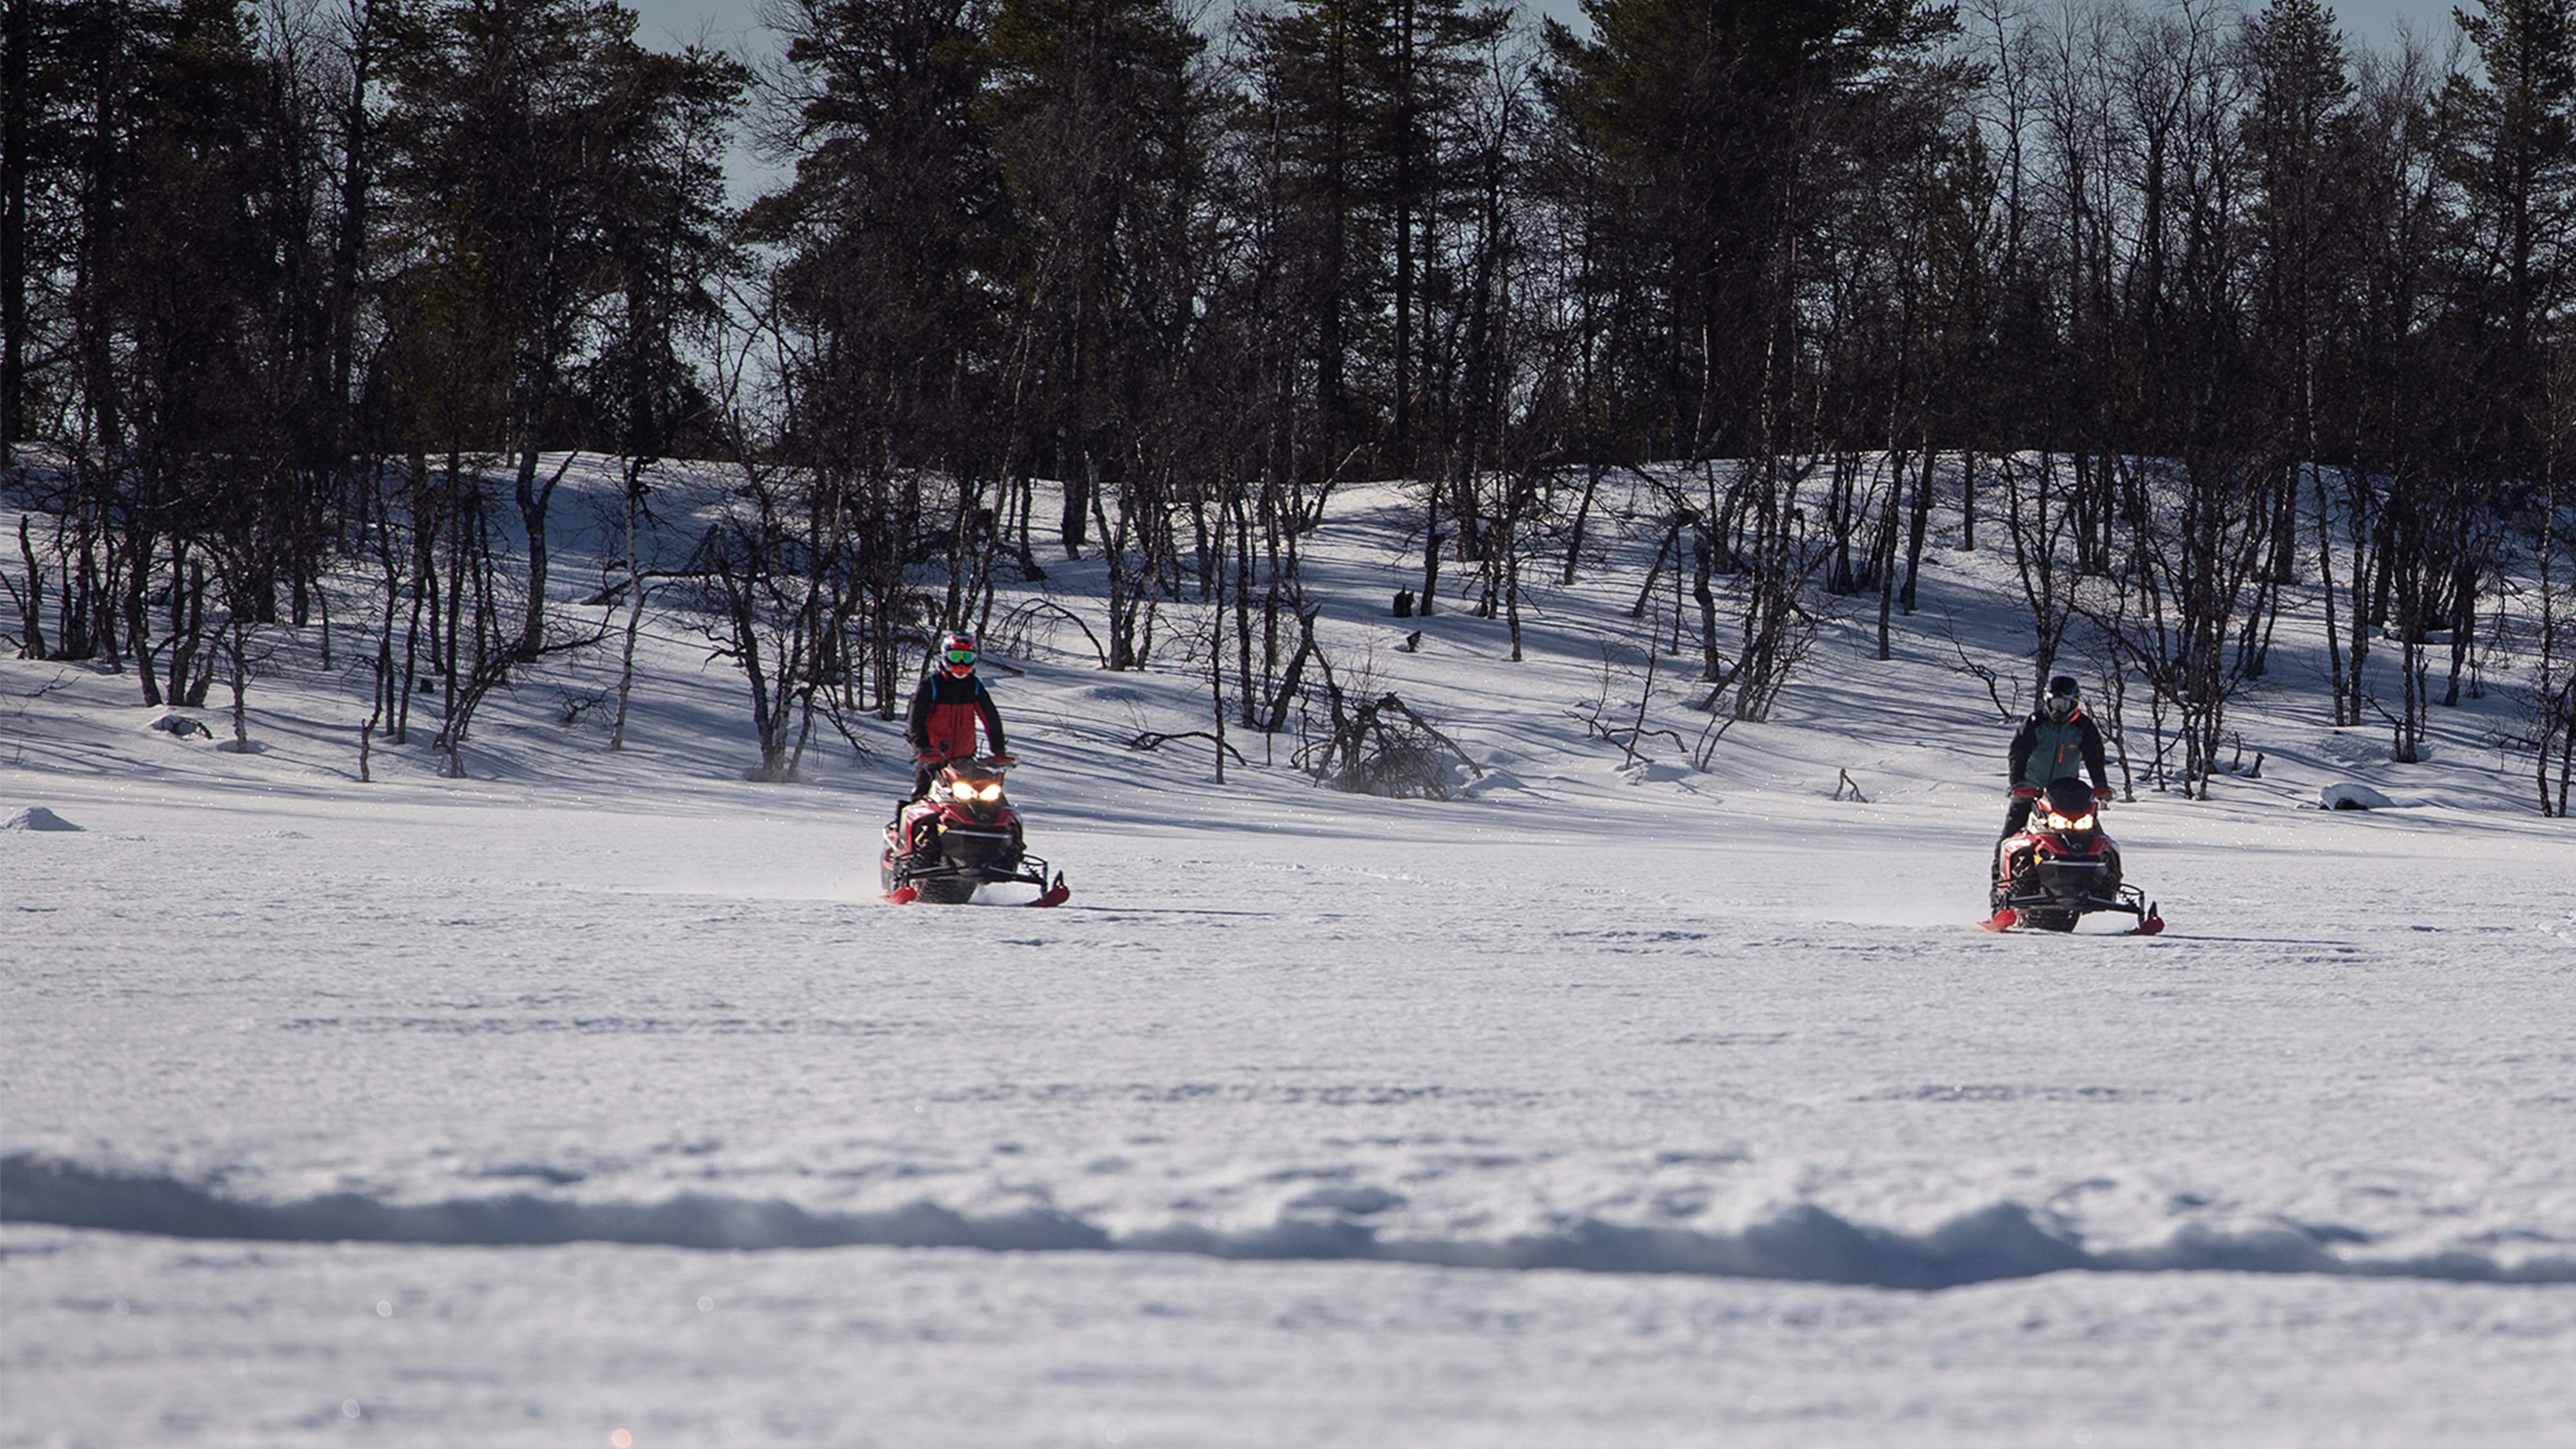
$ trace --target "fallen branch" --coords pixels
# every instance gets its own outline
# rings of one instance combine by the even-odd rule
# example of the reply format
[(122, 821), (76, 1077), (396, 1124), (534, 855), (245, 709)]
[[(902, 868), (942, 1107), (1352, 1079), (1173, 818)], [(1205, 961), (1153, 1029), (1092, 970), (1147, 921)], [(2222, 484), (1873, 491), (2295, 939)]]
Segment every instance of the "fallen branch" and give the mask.
[(1689, 746), (1676, 731), (1666, 728), (1651, 729), (1607, 728), (1602, 731), (1602, 738), (1609, 743), (1621, 743), (1621, 736), (1629, 737), (1625, 747), (1629, 753), (1629, 759), (1623, 763), (1634, 763), (1635, 745), (1646, 738), (1661, 736), (1670, 739), (1678, 750), (1688, 751)]
[(1137, 734), (1126, 743), (1130, 750), (1150, 752), (1171, 741), (1185, 739), (1201, 739), (1209, 741), (1238, 763), (1248, 765), (1243, 756), (1231, 744), (1219, 740), (1210, 731), (1191, 731), (1172, 733), (1148, 731)]

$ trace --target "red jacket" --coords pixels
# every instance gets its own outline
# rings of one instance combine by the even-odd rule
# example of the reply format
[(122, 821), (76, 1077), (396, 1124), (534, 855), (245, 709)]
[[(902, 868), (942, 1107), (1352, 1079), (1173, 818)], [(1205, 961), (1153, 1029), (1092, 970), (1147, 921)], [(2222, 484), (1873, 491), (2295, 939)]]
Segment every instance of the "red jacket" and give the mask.
[(916, 753), (952, 758), (976, 755), (976, 729), (980, 720), (986, 744), (985, 753), (1002, 753), (1006, 749), (1003, 728), (997, 711), (980, 679), (970, 675), (961, 680), (938, 668), (924, 678), (911, 704), (906, 734)]

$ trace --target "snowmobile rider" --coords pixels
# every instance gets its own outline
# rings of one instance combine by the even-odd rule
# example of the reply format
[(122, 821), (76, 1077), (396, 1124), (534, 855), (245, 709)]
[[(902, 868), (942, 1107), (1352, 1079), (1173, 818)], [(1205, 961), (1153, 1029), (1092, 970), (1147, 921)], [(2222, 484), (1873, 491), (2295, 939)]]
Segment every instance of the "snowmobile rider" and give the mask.
[(977, 644), (974, 634), (954, 631), (941, 635), (935, 666), (922, 680), (911, 703), (906, 733), (915, 753), (915, 778), (911, 799), (922, 799), (941, 768), (950, 760), (975, 756), (978, 722), (988, 747), (986, 755), (999, 764), (1010, 764), (1001, 720), (987, 690), (976, 674)]
[(2051, 678), (2039, 709), (2026, 718), (2011, 741), (2009, 760), (2013, 796), (2001, 838), (2008, 839), (2025, 827), (2037, 800), (2054, 780), (2074, 776), (2079, 760), (2092, 782), (2096, 801), (2111, 799), (2103, 740), (2097, 725), (2081, 710), (2076, 680), (2068, 675)]

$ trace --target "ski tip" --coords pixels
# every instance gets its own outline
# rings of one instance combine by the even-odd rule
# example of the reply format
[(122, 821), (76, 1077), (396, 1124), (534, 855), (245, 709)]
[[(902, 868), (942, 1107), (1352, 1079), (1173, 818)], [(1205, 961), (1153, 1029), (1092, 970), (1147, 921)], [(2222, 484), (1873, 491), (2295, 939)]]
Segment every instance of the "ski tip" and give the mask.
[(884, 898), (888, 904), (910, 904), (918, 898), (918, 888), (907, 884), (887, 893)]
[(1060, 871), (1052, 884), (1036, 898), (1027, 903), (1030, 907), (1047, 908), (1059, 905), (1069, 898), (1070, 892)]
[(2160, 915), (2151, 913), (2142, 918), (2141, 923), (2128, 934), (2143, 936), (2153, 936), (2161, 933), (2166, 925)]
[(2000, 908), (1991, 916), (1979, 924), (1981, 929), (1991, 932), (2002, 932), (2010, 929), (2018, 920), (2017, 912), (2009, 907)]

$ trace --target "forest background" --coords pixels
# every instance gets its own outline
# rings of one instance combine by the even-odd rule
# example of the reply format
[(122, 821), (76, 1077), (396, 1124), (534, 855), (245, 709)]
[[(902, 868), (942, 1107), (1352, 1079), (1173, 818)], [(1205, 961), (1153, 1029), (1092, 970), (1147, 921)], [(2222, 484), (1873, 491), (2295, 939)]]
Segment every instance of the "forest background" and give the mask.
[[(1529, 580), (1587, 567), (1605, 478), (1651, 478), (1660, 578), (1691, 601), (1685, 656), (1711, 720), (1764, 718), (1824, 616), (1874, 610), (1881, 657), (1914, 594), (1934, 511), (1955, 511), (1964, 547), (2008, 549), (2030, 614), (2032, 679), (2085, 660), (2110, 724), (2135, 716), (2182, 747), (2152, 786), (2201, 793), (2220, 771), (2227, 704), (2263, 679), (2285, 610), (2323, 611), (2323, 720), (2385, 731), (2395, 761), (2417, 758), (2428, 714), (2510, 673), (2537, 808), (2563, 816), (2576, 749), (2566, 489), (2576, 174), (2576, 0), (2485, 0), (2442, 33), (2357, 46), (2316, 1), (1921, 5), (1914, 0), (1589, 0), (1582, 30), (1457, 0), (1303, 0), (1225, 14), (1153, 0), (780, 0), (763, 12), (767, 58), (639, 44), (637, 14), (605, 0), (13, 0), (6, 14), (5, 207), (0, 207), (0, 463), (21, 519), (1, 580), (22, 655), (132, 671), (144, 703), (200, 703), (276, 669), (354, 659), (372, 682), (364, 742), (428, 740), (457, 773), (478, 705), (568, 651), (631, 646), (648, 600), (691, 614), (743, 676), (766, 778), (790, 778), (820, 722), (893, 715), (937, 629), (1025, 633), (1032, 606), (996, 613), (998, 584), (1044, 578), (1047, 550), (1107, 563), (1102, 668), (1183, 656), (1206, 677), (1220, 730), (1350, 715), (1299, 579), (1299, 542), (1345, 482), (1404, 480), (1420, 559), (1396, 608), (1518, 619)], [(552, 576), (557, 488), (573, 454), (617, 460), (625, 557), (594, 585)], [(747, 149), (768, 179), (730, 200), (727, 158)], [(671, 459), (714, 465), (715, 497), (676, 484)]]

